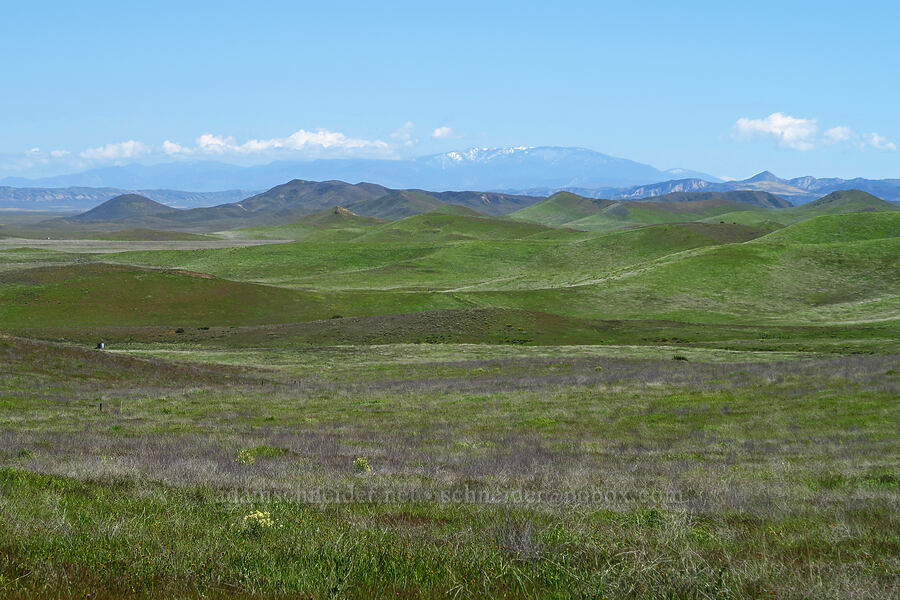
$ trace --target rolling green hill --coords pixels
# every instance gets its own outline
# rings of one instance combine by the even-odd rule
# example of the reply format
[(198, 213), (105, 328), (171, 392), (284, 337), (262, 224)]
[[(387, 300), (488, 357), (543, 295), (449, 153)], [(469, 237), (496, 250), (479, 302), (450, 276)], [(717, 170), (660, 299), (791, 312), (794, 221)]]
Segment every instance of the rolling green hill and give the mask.
[[(126, 253), (108, 258), (116, 261), (208, 272), (221, 277), (303, 289), (319, 289), (324, 295), (361, 295), (349, 314), (373, 314), (372, 294), (385, 294), (377, 304), (395, 305), (393, 312), (407, 312), (411, 304), (432, 308), (453, 307), (433, 304), (442, 296), (464, 306), (492, 306), (551, 312), (584, 318), (653, 319), (699, 322), (833, 323), (848, 320), (871, 321), (891, 317), (897, 310), (899, 238), (890, 237), (892, 222), (876, 225), (869, 222), (885, 215), (853, 215), (841, 225), (818, 226), (816, 219), (798, 228), (768, 234), (768, 229), (728, 224), (680, 223), (651, 226), (585, 237), (581, 234), (545, 239), (533, 233), (541, 227), (509, 221), (505, 230), (492, 220), (442, 215), (422, 215), (380, 226), (350, 242), (308, 243), (220, 250)], [(834, 230), (842, 230), (839, 243), (834, 241)]]
[(444, 203), (425, 192), (400, 190), (402, 191), (392, 191), (371, 200), (350, 205), (354, 211), (367, 216), (376, 216), (383, 219), (395, 220), (417, 214), (434, 211), (442, 207)]
[(833, 192), (819, 199), (804, 205), (796, 207), (795, 211), (807, 214), (814, 213), (818, 215), (825, 214), (840, 214), (856, 212), (869, 212), (892, 211), (900, 210), (896, 205), (892, 204), (863, 191), (851, 189)]
[(327, 228), (343, 228), (364, 227), (374, 225), (385, 222), (384, 220), (370, 217), (361, 216), (351, 211), (340, 206), (337, 206), (304, 216), (299, 222), (304, 224)]
[(150, 270), (118, 265), (90, 264), (62, 267), (46, 267), (0, 273), (0, 319), (5, 327), (137, 325), (221, 324), (248, 321), (262, 323), (289, 317), (300, 320), (317, 314), (315, 309), (321, 302), (293, 291), (219, 279), (206, 275), (180, 271)]
[(710, 223), (730, 223), (774, 229), (821, 215), (861, 212), (892, 212), (898, 210), (896, 206), (857, 189), (832, 193), (809, 204), (794, 207), (785, 201), (762, 191), (738, 191), (718, 193), (673, 193), (646, 200), (632, 201), (612, 201), (591, 199), (567, 193), (562, 193), (509, 215), (514, 219), (568, 227), (588, 231), (605, 231), (670, 222), (699, 221)]
[(491, 216), (486, 213), (478, 211), (472, 208), (466, 206), (455, 204), (443, 204), (435, 208), (433, 212), (446, 214), (485, 218)]
[(712, 222), (719, 220), (750, 225), (760, 225), (769, 221), (787, 225), (819, 216), (865, 212), (896, 212), (900, 207), (858, 190), (845, 190), (831, 193), (815, 201), (799, 206), (771, 211), (758, 209), (744, 210), (722, 214), (705, 221)]
[(891, 238), (900, 236), (900, 211), (890, 211), (888, 212), (870, 212), (824, 215), (801, 221), (767, 236), (767, 241), (816, 244), (850, 242)]
[(763, 208), (788, 208), (793, 206), (790, 202), (768, 192), (755, 190), (735, 190), (722, 192), (673, 192), (656, 196), (634, 200), (640, 202), (691, 202), (713, 200), (720, 200), (757, 206)]
[[(619, 219), (624, 222), (650, 224), (696, 220), (733, 211), (747, 205), (719, 198), (706, 198), (693, 200), (657, 202), (653, 201), (627, 202), (621, 202), (605, 210), (602, 214)], [(584, 223), (589, 217), (575, 223)]]
[(540, 197), (512, 194), (474, 191), (447, 191), (443, 192), (427, 192), (447, 204), (453, 204), (468, 207), (480, 213), (494, 216), (505, 215), (544, 199)]
[[(377, 235), (384, 230), (377, 227), (391, 221), (372, 217), (364, 217), (342, 207), (333, 208), (307, 215), (292, 223), (281, 225), (241, 229), (219, 232), (222, 236), (232, 238), (263, 239), (284, 240), (284, 239), (325, 242), (352, 241), (366, 234)], [(431, 215), (456, 215), (483, 218), (487, 216), (466, 207), (448, 204), (438, 204)], [(389, 234), (385, 240), (392, 239)]]
[[(165, 325), (175, 327), (268, 324), (324, 319), (334, 315), (361, 316), (468, 307), (516, 308), (589, 319), (662, 320), (675, 322), (762, 325), (873, 323), (895, 318), (899, 309), (897, 256), (900, 251), (900, 240), (895, 238), (836, 244), (787, 244), (764, 241), (701, 247), (627, 265), (608, 265), (606, 269), (582, 273), (580, 282), (552, 282), (549, 274), (530, 288), (525, 269), (520, 284), (506, 289), (474, 289), (437, 291), (381, 288), (379, 268), (360, 275), (339, 276), (349, 261), (346, 256), (327, 279), (333, 285), (358, 283), (360, 288), (296, 290), (219, 279), (180, 270), (149, 270), (107, 265), (86, 265), (12, 271), (0, 276), (0, 318), (6, 327), (91, 327)], [(421, 274), (412, 269), (409, 284), (423, 281)], [(442, 261), (432, 260), (432, 269)]]
[(588, 198), (567, 192), (559, 192), (542, 201), (513, 213), (509, 216), (514, 219), (550, 225), (562, 225), (595, 214), (616, 203), (609, 200)]
[(608, 231), (656, 224), (694, 221), (736, 210), (746, 205), (715, 199), (679, 202), (617, 202), (596, 213), (565, 223), (566, 227), (589, 231)]
[[(367, 229), (367, 233), (346, 241), (323, 241), (221, 250), (130, 252), (105, 258), (132, 264), (184, 269), (210, 273), (221, 277), (290, 287), (338, 290), (449, 290), (469, 291), (534, 289), (576, 285), (670, 254), (705, 246), (747, 241), (765, 234), (767, 230), (742, 226), (693, 223), (660, 225), (585, 238), (582, 234), (549, 229), (545, 226), (495, 219), (426, 214)], [(546, 231), (556, 234), (545, 239)]]
[(414, 215), (368, 231), (365, 235), (355, 239), (353, 243), (380, 243), (384, 242), (399, 243), (431, 242), (436, 240), (455, 241), (481, 239), (489, 240), (520, 239), (553, 230), (545, 226), (504, 220), (482, 216), (475, 216), (437, 212)]
[(307, 215), (294, 222), (278, 225), (231, 230), (218, 233), (223, 237), (243, 239), (257, 239), (321, 241), (337, 241), (353, 239), (373, 227), (388, 222), (384, 220), (361, 216), (340, 206), (331, 208)]
[(788, 202), (764, 192), (746, 191), (717, 193), (708, 192), (686, 193), (673, 193), (643, 200), (615, 201), (587, 198), (566, 192), (559, 193), (543, 201), (509, 215), (513, 219), (567, 227), (588, 231), (608, 231), (653, 224), (693, 221), (757, 207), (765, 211), (776, 207), (791, 206)]

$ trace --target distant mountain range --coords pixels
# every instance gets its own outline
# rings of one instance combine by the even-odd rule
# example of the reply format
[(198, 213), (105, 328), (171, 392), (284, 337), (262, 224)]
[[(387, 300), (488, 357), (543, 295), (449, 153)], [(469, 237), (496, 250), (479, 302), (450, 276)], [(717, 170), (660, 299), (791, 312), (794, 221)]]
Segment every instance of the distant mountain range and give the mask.
[(175, 207), (186, 208), (214, 205), (238, 201), (252, 195), (257, 192), (245, 190), (231, 190), (215, 192), (189, 192), (161, 189), (133, 190), (114, 188), (73, 187), (63, 188), (28, 188), (0, 187), (0, 209), (10, 209), (55, 212), (82, 211), (90, 209), (112, 198), (129, 193), (136, 193), (164, 204)]
[(861, 190), (888, 201), (900, 202), (900, 179), (873, 180), (860, 178), (853, 179), (802, 177), (790, 179), (782, 179), (767, 170), (748, 179), (724, 182), (714, 182), (699, 178), (687, 178), (627, 187), (613, 187), (595, 188), (569, 187), (559, 190), (552, 188), (538, 188), (512, 189), (507, 191), (533, 195), (547, 195), (559, 191), (567, 191), (587, 197), (625, 200), (632, 199), (650, 198), (676, 192), (723, 192), (744, 190), (763, 191), (791, 200), (795, 204), (802, 204), (834, 191), (853, 189)]
[(584, 210), (586, 215), (603, 211), (603, 218), (621, 227), (632, 222), (631, 212), (656, 211), (669, 220), (679, 220), (681, 214), (703, 211), (705, 216), (750, 209), (773, 209), (791, 207), (790, 202), (766, 192), (752, 191), (674, 193), (657, 197), (650, 201), (619, 201), (590, 199), (562, 192), (546, 200), (540, 197), (482, 192), (432, 192), (415, 189), (397, 190), (370, 183), (352, 184), (339, 181), (320, 182), (294, 180), (242, 201), (211, 207), (176, 209), (137, 194), (125, 194), (109, 200), (85, 213), (63, 219), (57, 222), (99, 228), (128, 226), (173, 229), (217, 230), (291, 223), (318, 212), (338, 207), (364, 217), (395, 220), (421, 213), (445, 213), (494, 216), (510, 214), (529, 220), (530, 215), (551, 212), (565, 206), (567, 211)]
[(5, 178), (0, 184), (0, 209), (84, 210), (120, 194), (135, 192), (166, 205), (187, 208), (225, 204), (246, 198), (288, 180), (370, 182), (389, 190), (456, 190), (467, 195), (472, 193), (464, 190), (484, 190), (503, 196), (547, 197), (561, 190), (587, 197), (623, 200), (651, 198), (671, 193), (749, 191), (769, 192), (799, 205), (836, 190), (859, 189), (889, 201), (900, 202), (900, 179), (879, 180), (802, 177), (783, 179), (767, 171), (745, 180), (723, 181), (706, 174), (680, 169), (660, 170), (648, 165), (580, 148), (552, 147), (515, 147), (507, 148), (479, 148), (402, 160), (364, 159), (324, 159), (308, 161), (284, 161), (256, 166), (244, 167), (215, 162), (184, 162), (150, 165), (131, 164), (42, 179)]
[(10, 177), (0, 180), (0, 185), (16, 187), (108, 187), (128, 190), (171, 189), (204, 192), (234, 189), (267, 189), (282, 182), (295, 179), (316, 180), (371, 181), (387, 187), (400, 189), (417, 188), (437, 190), (485, 190), (543, 188), (561, 189), (571, 187), (587, 188), (632, 186), (690, 177), (714, 182), (719, 180), (712, 176), (682, 169), (663, 171), (649, 165), (581, 148), (555, 147), (510, 147), (506, 148), (480, 148), (401, 160), (367, 159), (323, 159), (307, 161), (280, 161), (264, 165), (243, 167), (217, 162), (184, 162), (149, 165), (135, 164), (102, 168), (66, 175), (36, 179)]
[(450, 211), (457, 212), (471, 210), (490, 215), (506, 214), (538, 202), (544, 198), (484, 192), (430, 192), (415, 189), (399, 190), (368, 183), (352, 184), (339, 181), (316, 181), (294, 180), (240, 201), (211, 207), (177, 209), (136, 194), (126, 194), (111, 199), (84, 213), (58, 220), (65, 223), (98, 226), (109, 224), (176, 229), (221, 229), (289, 223), (321, 210), (339, 206), (363, 216), (394, 220), (420, 213)]

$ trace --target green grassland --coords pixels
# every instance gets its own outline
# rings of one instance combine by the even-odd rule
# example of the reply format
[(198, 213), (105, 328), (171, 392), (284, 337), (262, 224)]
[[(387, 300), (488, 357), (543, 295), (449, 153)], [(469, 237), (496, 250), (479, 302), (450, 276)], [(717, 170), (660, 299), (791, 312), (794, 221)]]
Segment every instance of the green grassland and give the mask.
[[(205, 273), (227, 281), (219, 282), (221, 303), (234, 296), (225, 289), (243, 284), (262, 284), (269, 292), (258, 291), (259, 315), (249, 322), (239, 319), (251, 309), (234, 312), (234, 325), (327, 318), (334, 315), (355, 316), (413, 312), (426, 309), (481, 307), (516, 308), (590, 319), (649, 319), (709, 323), (834, 324), (891, 320), (897, 309), (898, 237), (891, 237), (895, 216), (892, 212), (819, 217), (771, 233), (766, 229), (739, 225), (690, 223), (660, 225), (587, 236), (583, 233), (479, 217), (424, 214), (385, 224), (374, 224), (352, 239), (209, 250), (134, 252), (106, 255), (102, 260), (149, 267)], [(37, 299), (17, 322), (59, 326), (37, 315), (50, 311), (57, 294), (70, 294), (79, 283), (60, 282), (54, 288), (33, 286), (26, 291)], [(180, 284), (171, 291), (214, 284), (193, 276), (167, 276)], [(145, 288), (140, 298), (166, 298), (166, 290)], [(122, 307), (141, 301), (124, 286)], [(127, 324), (111, 309), (105, 318), (110, 325)], [(216, 300), (208, 309), (224, 317), (229, 311)], [(151, 272), (139, 277), (150, 285), (162, 276)], [(177, 314), (168, 308), (155, 324)], [(21, 288), (6, 288), (0, 294), (25, 293)], [(144, 271), (130, 271), (118, 277), (134, 278)], [(834, 242), (837, 228), (844, 241)], [(297, 300), (288, 302), (288, 288)], [(243, 285), (244, 292), (261, 288)], [(199, 323), (192, 315), (185, 322)]]
[(900, 210), (895, 204), (886, 202), (868, 194), (853, 190), (840, 192), (835, 192), (808, 204), (794, 207), (775, 210), (755, 209), (725, 213), (706, 221), (713, 222), (719, 221), (740, 223), (747, 225), (760, 225), (767, 222), (773, 222), (782, 225), (789, 225), (816, 217), (831, 215), (844, 215), (856, 213), (892, 213)]
[(635, 598), (896, 598), (900, 592), (900, 460), (896, 424), (900, 418), (900, 212), (856, 193), (839, 193), (802, 207), (742, 210), (728, 202), (613, 203), (560, 194), (503, 219), (444, 204), (414, 215), (435, 197), (408, 190), (372, 209), (395, 220), (367, 218), (335, 206), (282, 225), (192, 234), (140, 230), (112, 233), (107, 247), (40, 240), (0, 249), (0, 595), (5, 598)]
[(661, 223), (673, 223), (700, 219), (732, 212), (746, 206), (740, 203), (723, 201), (699, 201), (695, 202), (673, 202), (667, 203), (645, 202), (622, 203), (611, 206), (601, 212), (567, 223), (566, 226), (579, 229), (603, 231)]
[(479, 218), (427, 213), (373, 228), (351, 241), (304, 243), (209, 251), (124, 253), (107, 259), (142, 265), (184, 268), (225, 277), (283, 286), (346, 289), (430, 288), (447, 290), (478, 283), (481, 289), (550, 287), (575, 283), (649, 260), (697, 247), (745, 241), (761, 235), (767, 230), (731, 225), (724, 226), (695, 223), (666, 225), (588, 237), (579, 232), (551, 229), (544, 226)]
[(538, 203), (508, 215), (514, 219), (590, 231), (610, 231), (654, 224), (701, 220), (710, 223), (732, 223), (765, 228), (772, 230), (818, 216), (862, 212), (892, 212), (898, 210), (897, 206), (858, 190), (850, 190), (833, 193), (805, 205), (782, 208), (767, 208), (724, 197), (705, 198), (690, 200), (690, 194), (680, 196), (674, 201), (614, 201), (590, 199), (568, 193), (560, 193)]
[(589, 216), (615, 204), (614, 202), (608, 200), (587, 198), (567, 192), (559, 192), (542, 201), (512, 213), (511, 218), (525, 221), (529, 221), (551, 225), (562, 225)]
[[(747, 209), (750, 205), (718, 198), (684, 201), (657, 202), (653, 201), (625, 202), (586, 198), (569, 193), (559, 193), (543, 201), (510, 214), (512, 219), (589, 231), (610, 231), (656, 224), (693, 221)], [(761, 212), (770, 212), (770, 209), (760, 209)]]
[(0, 250), (0, 273), (36, 267), (71, 265), (79, 259), (71, 253), (41, 248), (13, 248)]
[(676, 362), (667, 350), (457, 347), (322, 348), (290, 352), (185, 350), (102, 352), (7, 337), (0, 340), (5, 369), (0, 375), (0, 490), (0, 583), (5, 597), (311, 597), (316, 598), (475, 597), (786, 598), (896, 597), (898, 587), (896, 435), (898, 377), (893, 356), (817, 358), (796, 354), (696, 351)]
[(309, 241), (319, 240), (326, 241), (347, 241), (365, 233), (369, 228), (388, 222), (382, 219), (361, 216), (340, 207), (334, 207), (308, 215), (297, 221), (281, 225), (246, 228), (220, 232), (221, 236), (229, 238), (250, 239), (300, 240)]
[[(78, 259), (79, 264), (32, 269), (6, 269), (0, 294), (0, 316), (8, 328), (185, 324), (191, 326), (274, 324), (352, 316), (411, 313), (423, 310), (484, 307), (528, 310), (584, 319), (681, 321), (686, 323), (834, 325), (896, 322), (899, 238), (893, 237), (895, 213), (864, 213), (814, 218), (774, 232), (740, 225), (691, 223), (659, 225), (586, 237), (583, 233), (486, 218), (440, 214), (418, 215), (391, 223), (372, 224), (354, 239), (200, 250), (126, 252)], [(57, 253), (41, 258), (59, 262), (63, 257)], [(33, 256), (15, 250), (10, 257)]]
[(769, 240), (790, 243), (823, 244), (864, 241), (869, 240), (883, 240), (897, 237), (900, 230), (900, 212), (881, 213), (877, 212), (860, 212), (862, 213), (828, 215), (800, 222), (793, 226), (768, 236)]
[(143, 228), (132, 228), (103, 233), (97, 236), (96, 239), (104, 240), (127, 241), (199, 241), (215, 239), (208, 235), (179, 232), (166, 231)]

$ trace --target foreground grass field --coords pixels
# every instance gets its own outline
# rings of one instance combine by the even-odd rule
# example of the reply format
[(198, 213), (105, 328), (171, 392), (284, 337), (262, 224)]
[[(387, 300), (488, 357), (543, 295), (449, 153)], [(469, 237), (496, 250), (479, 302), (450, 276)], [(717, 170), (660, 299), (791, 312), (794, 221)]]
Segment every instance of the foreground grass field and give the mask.
[(619, 597), (646, 598), (818, 597), (897, 597), (900, 477), (896, 469), (899, 377), (894, 356), (806, 358), (802, 355), (700, 351), (678, 362), (667, 349), (531, 348), (501, 352), (478, 346), (438, 346), (424, 355), (417, 346), (311, 349), (305, 352), (168, 350), (149, 360), (145, 351), (106, 353), (4, 337), (2, 387), (0, 579), (6, 597), (378, 597)]

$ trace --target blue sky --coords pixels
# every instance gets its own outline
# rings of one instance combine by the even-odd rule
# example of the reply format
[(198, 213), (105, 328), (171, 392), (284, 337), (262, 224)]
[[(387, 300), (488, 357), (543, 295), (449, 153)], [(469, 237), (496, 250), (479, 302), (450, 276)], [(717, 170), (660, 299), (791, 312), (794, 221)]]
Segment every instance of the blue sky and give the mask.
[(30, 2), (4, 5), (0, 35), (0, 176), (52, 174), (111, 164), (181, 160), (218, 160), (241, 163), (319, 156), (412, 156), (478, 146), (537, 145), (581, 146), (666, 168), (683, 167), (741, 179), (766, 168), (784, 176), (900, 177), (900, 35), (900, 10), (894, 2), (483, 2), (154, 2), (138, 9), (121, 2)]

